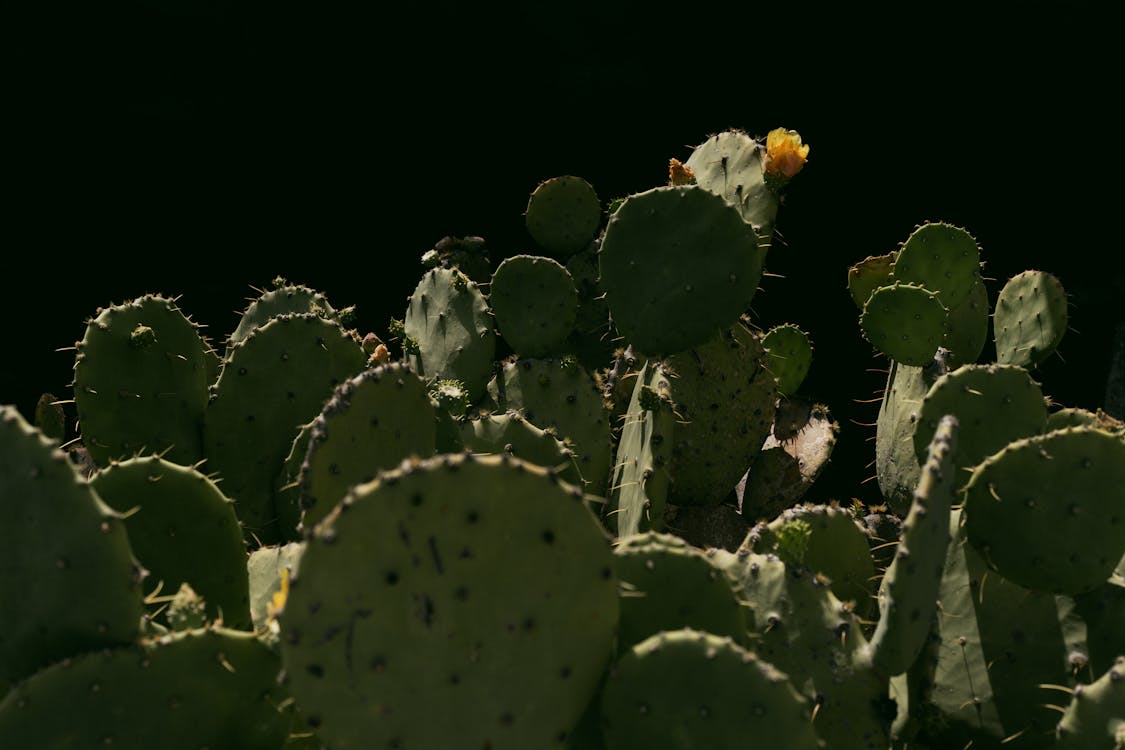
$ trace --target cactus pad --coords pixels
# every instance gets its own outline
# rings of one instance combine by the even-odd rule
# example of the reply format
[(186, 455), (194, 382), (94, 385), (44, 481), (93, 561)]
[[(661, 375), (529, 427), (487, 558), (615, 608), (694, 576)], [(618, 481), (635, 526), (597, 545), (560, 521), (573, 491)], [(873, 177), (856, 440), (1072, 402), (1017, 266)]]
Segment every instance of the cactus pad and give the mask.
[(937, 295), (923, 287), (895, 282), (892, 286), (881, 287), (873, 292), (864, 307), (860, 320), (860, 325), (865, 338), (882, 353), (899, 363), (915, 366), (925, 365), (932, 360), (946, 333), (947, 310)]
[(1066, 294), (1059, 280), (1049, 273), (1037, 271), (1026, 271), (1008, 280), (998, 297), (994, 318), (994, 328), (998, 363), (1031, 366), (1040, 363), (1057, 348), (1067, 330), (1068, 312)]
[(573, 278), (565, 268), (552, 259), (527, 255), (517, 255), (504, 260), (493, 274), (489, 298), (501, 335), (521, 357), (541, 357), (561, 354), (564, 344), (574, 327), (578, 308), (578, 297)]
[(1077, 686), (1073, 692), (1073, 698), (1056, 729), (1058, 750), (1086, 750), (1092, 748), (1120, 748), (1125, 746), (1125, 656), (1119, 656), (1113, 666), (1093, 684)]
[[(563, 483), (545, 470), (509, 457), (440, 456), (410, 465), (357, 488), (312, 532), (280, 620), (283, 657), (294, 697), (323, 740), (335, 750), (376, 747), (464, 747), (521, 748), (560, 747), (593, 696), (609, 656), (618, 617), (618, 585), (607, 538), (576, 487)], [(441, 721), (433, 721), (435, 706), (441, 706)]]
[(804, 381), (811, 365), (813, 349), (809, 335), (796, 326), (789, 323), (771, 328), (762, 338), (761, 343), (769, 356), (767, 367), (777, 380), (777, 390), (780, 395), (789, 396), (793, 395)]
[(547, 180), (540, 184), (531, 195), (525, 214), (526, 226), (533, 239), (552, 256), (565, 259), (583, 249), (594, 238), (601, 221), (601, 205), (593, 187), (584, 179), (574, 176), (562, 176)]
[(465, 449), (477, 455), (505, 454), (557, 472), (563, 480), (581, 487), (583, 483), (572, 452), (563, 442), (524, 419), (517, 411), (504, 414), (492, 415), (464, 422), (460, 425), (461, 441)]
[(894, 265), (893, 273), (896, 280), (901, 282), (920, 285), (937, 294), (946, 308), (952, 309), (966, 299), (980, 278), (980, 250), (976, 240), (966, 230), (944, 223), (928, 223), (916, 229), (899, 250)]
[(779, 204), (778, 195), (766, 184), (764, 172), (765, 149), (758, 141), (744, 132), (731, 130), (714, 135), (694, 149), (685, 166), (694, 172), (698, 185), (721, 196), (729, 203), (737, 208), (744, 221), (753, 227), (765, 240), (771, 236)]
[(1104, 584), (1125, 552), (1125, 440), (1095, 428), (1078, 427), (1065, 429), (1015, 442), (977, 466), (966, 488), (965, 511), (968, 540), (979, 550), (986, 561), (1004, 577), (1029, 588), (1074, 595)]
[(615, 325), (621, 333), (638, 351), (653, 356), (673, 354), (707, 342), (723, 329), (733, 325), (750, 304), (762, 274), (762, 262), (755, 234), (730, 204), (701, 186), (661, 187), (629, 197), (609, 220), (599, 254), (600, 274)]
[(324, 294), (303, 285), (287, 284), (265, 292), (259, 298), (252, 300), (242, 315), (238, 325), (228, 338), (227, 345), (227, 352), (229, 356), (230, 348), (245, 339), (251, 331), (262, 326), (278, 315), (300, 313), (312, 313), (328, 319), (338, 320), (338, 313), (329, 303)]
[(847, 279), (849, 293), (854, 303), (861, 311), (872, 293), (878, 288), (890, 285), (894, 282), (893, 269), (897, 251), (885, 255), (875, 256), (869, 256), (862, 261), (849, 268)]

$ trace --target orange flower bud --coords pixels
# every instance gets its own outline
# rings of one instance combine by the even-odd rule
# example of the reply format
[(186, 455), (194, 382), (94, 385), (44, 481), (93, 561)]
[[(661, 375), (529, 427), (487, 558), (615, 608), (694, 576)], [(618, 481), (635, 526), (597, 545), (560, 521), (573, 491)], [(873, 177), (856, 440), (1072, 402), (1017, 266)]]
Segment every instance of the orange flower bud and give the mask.
[(765, 170), (768, 176), (787, 181), (800, 172), (806, 162), (810, 147), (802, 144), (801, 136), (795, 131), (782, 128), (776, 128), (767, 135)]

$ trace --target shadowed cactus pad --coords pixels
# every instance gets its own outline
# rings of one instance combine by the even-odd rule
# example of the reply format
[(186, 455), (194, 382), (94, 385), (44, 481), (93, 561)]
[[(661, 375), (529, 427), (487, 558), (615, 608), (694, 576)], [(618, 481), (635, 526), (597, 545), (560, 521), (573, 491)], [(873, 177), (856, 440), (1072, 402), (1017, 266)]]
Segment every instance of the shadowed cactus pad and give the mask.
[(814, 734), (810, 703), (794, 689), (786, 675), (729, 639), (689, 629), (659, 633), (633, 647), (611, 669), (602, 699), (602, 725), (607, 750), (638, 750), (645, 747), (666, 750), (695, 750), (702, 748), (768, 747), (789, 750), (815, 750), (822, 746)]
[(1125, 552), (1125, 440), (1096, 428), (1076, 427), (1017, 441), (977, 466), (966, 488), (964, 509), (968, 538), (991, 566), (1011, 581), (1030, 588), (1052, 592), (1074, 594), (1093, 589), (1106, 581)]
[(594, 237), (601, 222), (601, 205), (593, 187), (584, 179), (574, 176), (562, 176), (547, 180), (539, 185), (530, 197), (525, 217), (527, 229), (537, 243), (552, 256), (565, 259), (583, 249)]
[(609, 220), (599, 257), (601, 279), (616, 327), (639, 352), (653, 356), (672, 354), (705, 343), (723, 329), (733, 325), (750, 304), (762, 274), (762, 261), (755, 235), (736, 210), (721, 197), (699, 186), (658, 188), (629, 197)]
[(578, 308), (578, 293), (570, 273), (553, 259), (524, 255), (518, 255), (504, 260), (497, 269), (492, 278), (489, 298), (501, 335), (521, 357), (538, 357), (561, 354), (564, 343), (574, 327)]
[(294, 696), (325, 742), (336, 750), (378, 747), (491, 747), (495, 750), (561, 747), (595, 692), (609, 656), (618, 617), (617, 583), (609, 541), (577, 489), (537, 467), (509, 457), (440, 456), (384, 474), (374, 482), (357, 487), (312, 533), (280, 620), (283, 657)]

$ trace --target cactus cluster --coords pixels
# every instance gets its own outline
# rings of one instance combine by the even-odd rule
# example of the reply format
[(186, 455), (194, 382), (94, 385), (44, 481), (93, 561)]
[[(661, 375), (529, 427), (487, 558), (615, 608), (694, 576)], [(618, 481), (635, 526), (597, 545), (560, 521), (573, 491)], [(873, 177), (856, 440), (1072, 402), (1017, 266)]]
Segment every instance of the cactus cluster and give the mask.
[(252, 302), (218, 349), (170, 298), (152, 295), (97, 311), (76, 351), (73, 388), (80, 438), (60, 446), (68, 428), (60, 399), (44, 397), (32, 426), (11, 406), (0, 411), (0, 692), (0, 746), (47, 748), (455, 748), (603, 750), (758, 746), (783, 749), (1120, 748), (1125, 734), (1125, 426), (1102, 412), (1056, 408), (1031, 374), (1066, 331), (1066, 293), (1049, 273), (1024, 272), (1003, 288), (993, 316), (997, 361), (982, 364), (990, 313), (977, 242), (966, 230), (940, 223), (921, 225), (896, 252), (857, 263), (846, 285), (860, 311), (859, 332), (891, 361), (877, 424), (875, 462), (885, 507), (801, 502), (831, 457), (839, 431), (827, 408), (801, 392), (814, 354), (810, 337), (795, 324), (762, 325), (748, 310), (763, 276), (783, 191), (809, 154), (796, 132), (779, 129), (763, 141), (733, 130), (706, 139), (685, 162), (672, 159), (668, 183), (604, 205), (590, 184), (575, 175), (546, 180), (531, 194), (524, 219), (533, 248), (515, 248), (496, 264), (481, 237), (445, 238), (421, 258), (425, 269), (403, 313), (381, 336), (351, 328), (355, 308), (333, 308), (323, 293), (279, 279)]

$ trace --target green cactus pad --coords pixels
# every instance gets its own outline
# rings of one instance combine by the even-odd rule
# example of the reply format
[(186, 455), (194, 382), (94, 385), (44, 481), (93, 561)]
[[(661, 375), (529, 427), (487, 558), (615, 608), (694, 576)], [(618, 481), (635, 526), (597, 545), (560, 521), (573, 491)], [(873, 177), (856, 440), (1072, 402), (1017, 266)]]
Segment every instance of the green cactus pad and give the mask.
[(774, 553), (785, 559), (778, 549), (779, 535), (784, 527), (794, 521), (803, 521), (808, 524), (810, 534), (807, 548), (801, 562), (812, 571), (822, 573), (830, 579), (832, 593), (842, 601), (851, 601), (863, 610), (874, 591), (875, 568), (871, 558), (866, 534), (850, 511), (837, 505), (815, 505), (805, 504), (787, 510), (768, 524), (760, 523), (749, 532), (743, 544), (744, 548), (759, 554)]
[(159, 589), (164, 595), (174, 594), (185, 581), (206, 600), (208, 619), (221, 618), (226, 626), (238, 629), (250, 627), (248, 584), (244, 573), (246, 556), (242, 533), (233, 505), (212, 481), (193, 468), (176, 465), (153, 455), (113, 463), (92, 477), (91, 486), (108, 505), (122, 514), (131, 546), (138, 560), (149, 572), (146, 582), (146, 595)]
[(242, 315), (238, 325), (228, 338), (227, 345), (227, 355), (229, 356), (230, 348), (243, 340), (255, 329), (259, 328), (277, 316), (285, 314), (312, 313), (331, 320), (338, 320), (338, 313), (329, 303), (325, 295), (304, 285), (287, 284), (265, 292), (256, 299), (252, 300)]
[(1119, 656), (1113, 666), (1093, 684), (1076, 686), (1072, 699), (1056, 729), (1058, 750), (1092, 750), (1096, 748), (1120, 748), (1125, 746), (1125, 656)]
[(303, 529), (310, 529), (328, 514), (346, 494), (351, 486), (373, 480), (379, 471), (396, 467), (409, 457), (425, 458), (434, 455), (436, 426), (435, 414), (426, 385), (413, 371), (398, 362), (363, 372), (339, 385), (315, 421), (299, 476)]
[(952, 366), (974, 363), (980, 356), (988, 339), (989, 321), (989, 308), (987, 291), (982, 280), (978, 279), (968, 295), (959, 305), (949, 309), (946, 333), (941, 346), (949, 352), (948, 357)]
[(97, 466), (106, 466), (111, 459), (128, 458), (140, 452), (160, 453), (173, 462), (189, 465), (203, 458), (202, 429), (211, 375), (217, 358), (194, 325), (171, 300), (149, 294), (128, 304), (106, 308), (88, 324), (84, 339), (79, 343), (74, 369), (74, 393), (83, 441)]
[(447, 235), (437, 242), (434, 247), (422, 256), (422, 264), (428, 268), (456, 268), (476, 283), (487, 283), (491, 276), (491, 262), (490, 253), (483, 238), (476, 236), (455, 237)]
[(593, 379), (573, 358), (565, 357), (561, 359), (525, 359), (507, 363), (488, 385), (488, 392), (498, 409), (518, 412), (528, 421), (566, 443), (573, 451), (587, 494), (605, 495), (611, 467), (609, 412)]
[(1073, 594), (1091, 590), (1105, 582), (1125, 552), (1125, 440), (1095, 428), (1078, 426), (1015, 442), (977, 466), (966, 488), (965, 511), (969, 539), (991, 566), (1007, 579), (1033, 589)]
[(592, 370), (603, 368), (613, 359), (616, 334), (610, 322), (609, 308), (598, 280), (598, 242), (570, 258), (566, 264), (566, 269), (571, 276), (578, 292), (578, 308), (575, 323), (565, 349), (577, 356), (586, 368)]
[(527, 229), (536, 243), (554, 257), (565, 259), (585, 248), (594, 237), (601, 223), (601, 205), (594, 188), (584, 179), (574, 176), (561, 176), (541, 182), (530, 197), (525, 216)]
[(284, 588), (283, 577), (294, 578), (299, 571), (300, 561), (305, 548), (305, 543), (295, 542), (279, 546), (259, 548), (250, 554), (247, 561), (247, 568), (250, 596), (250, 611), (255, 630), (262, 631), (267, 625), (274, 596)]
[(771, 430), (777, 397), (777, 385), (765, 352), (756, 335), (739, 323), (704, 345), (667, 359), (666, 366), (671, 376), (678, 420), (673, 448), (672, 481), (668, 500), (676, 505), (711, 506), (719, 504), (732, 492)]
[(640, 748), (660, 748), (664, 750), (689, 750), (753, 746), (799, 750), (815, 750), (821, 746), (813, 729), (811, 704), (796, 691), (786, 675), (729, 639), (689, 629), (659, 633), (636, 645), (612, 666), (602, 697), (602, 727), (607, 750), (636, 750)]
[(1044, 429), (1044, 433), (1068, 427), (1083, 426), (1098, 426), (1098, 415), (1085, 409), (1079, 408), (1063, 408), (1049, 414)]
[(570, 273), (561, 265), (552, 259), (527, 255), (517, 255), (504, 260), (493, 275), (491, 283), (489, 301), (493, 309), (501, 335), (521, 357), (541, 357), (561, 354), (564, 344), (575, 325), (578, 307), (578, 293)]
[[(0, 735), (6, 747), (42, 750), (85, 750), (108, 747), (130, 750), (201, 750), (277, 750), (286, 739), (292, 712), (283, 708), (287, 697), (276, 681), (281, 664), (276, 653), (251, 634), (217, 629), (184, 632), (128, 647), (88, 653), (42, 670), (12, 691), (0, 704)], [(65, 710), (65, 719), (60, 720), (60, 710)]]
[(890, 676), (906, 672), (924, 647), (935, 612), (949, 540), (949, 516), (958, 483), (954, 461), (957, 450), (957, 420), (952, 417), (943, 417), (931, 442), (911, 508), (903, 524), (901, 537), (892, 563), (883, 578), (879, 593), (880, 619), (870, 642), (872, 666), (883, 674)]
[(946, 333), (947, 310), (937, 295), (922, 287), (897, 282), (889, 286), (881, 287), (873, 292), (864, 307), (859, 321), (864, 337), (877, 349), (890, 358), (905, 365), (923, 366), (932, 360)]
[(37, 402), (34, 416), (35, 426), (45, 437), (60, 443), (64, 440), (66, 432), (66, 421), (65, 412), (58, 398), (49, 393), (44, 393)]
[(770, 238), (778, 209), (779, 201), (777, 194), (766, 184), (764, 173), (765, 148), (758, 141), (744, 132), (731, 130), (714, 135), (694, 149), (685, 165), (694, 172), (697, 184), (713, 193), (720, 195), (729, 203), (737, 208), (744, 221), (749, 224), (766, 240)]
[(847, 282), (849, 293), (856, 306), (862, 311), (871, 294), (878, 288), (891, 285), (894, 281), (893, 272), (894, 262), (897, 255), (897, 251), (885, 255), (875, 256), (869, 256), (862, 261), (849, 268)]
[(708, 556), (676, 536), (666, 534), (644, 533), (621, 539), (615, 549), (615, 568), (621, 584), (620, 621), (617, 638), (618, 650), (623, 651), (659, 632), (689, 627), (716, 635), (728, 637), (741, 645), (747, 646), (748, 611), (737, 595), (738, 585), (726, 571), (712, 564)]
[[(936, 636), (940, 641), (926, 670), (912, 670), (911, 679), (920, 681), (927, 705), (912, 706), (920, 717), (932, 709), (938, 714), (927, 723), (929, 746), (944, 748), (962, 748), (971, 743), (974, 748), (1053, 747), (1050, 734), (1059, 716), (1045, 705), (1056, 701), (1057, 694), (1043, 685), (1067, 685), (1070, 680), (1067, 652), (1059, 619), (1058, 597), (1045, 592), (1031, 591), (992, 572), (966, 539), (961, 510), (954, 509), (950, 518), (950, 538), (940, 591)], [(1017, 734), (1022, 741), (1003, 742)]]
[(235, 507), (248, 541), (267, 545), (296, 538), (296, 528), (282, 527), (274, 495), (276, 481), (301, 426), (315, 417), (338, 384), (363, 370), (368, 359), (357, 340), (337, 323), (310, 313), (277, 316), (233, 348), (214, 390), (206, 415), (207, 470), (218, 474), (223, 492), (237, 503)]
[(661, 366), (647, 361), (635, 378), (632, 397), (621, 429), (605, 511), (608, 528), (622, 538), (644, 531), (663, 530), (676, 421), (670, 381)]
[(777, 380), (777, 390), (780, 395), (789, 396), (793, 395), (803, 382), (810, 368), (813, 352), (812, 344), (809, 335), (793, 324), (783, 324), (772, 328), (762, 337), (761, 344), (769, 356), (767, 367)]
[(741, 583), (743, 596), (754, 612), (757, 655), (786, 673), (806, 698), (820, 704), (814, 723), (828, 750), (885, 750), (889, 743), (889, 728), (895, 713), (887, 698), (887, 678), (876, 673), (868, 662), (867, 645), (858, 618), (829, 590), (827, 579), (803, 566), (788, 566), (773, 555), (758, 555), (742, 549), (736, 554), (718, 551), (713, 554), (714, 562), (732, 573)]
[[(582, 491), (540, 468), (510, 457), (436, 456), (360, 486), (313, 531), (280, 619), (282, 654), (293, 695), (326, 744), (337, 750), (377, 747), (491, 747), (497, 750), (562, 746), (597, 689), (611, 650), (618, 617), (618, 586), (607, 536), (582, 500)], [(434, 721), (435, 706), (441, 706), (441, 721)]]
[(745, 224), (737, 211), (720, 197), (699, 186), (660, 187), (628, 198), (609, 220), (599, 255), (600, 275), (616, 328), (637, 350), (651, 356), (672, 354), (703, 344), (734, 323), (750, 305), (762, 273), (762, 259), (754, 232)]
[(1014, 440), (1040, 434), (1047, 418), (1047, 404), (1040, 387), (1023, 368), (1007, 365), (965, 365), (943, 376), (934, 382), (922, 401), (913, 435), (913, 445), (919, 461), (924, 461), (941, 418), (946, 415), (956, 416), (960, 426), (953, 478), (959, 488), (965, 484), (973, 467)]
[(12, 406), (0, 406), (0, 494), (4, 507), (4, 521), (0, 525), (0, 615), (0, 681), (16, 682), (54, 661), (86, 651), (131, 642), (138, 634), (143, 610), (141, 584), (143, 571), (133, 558), (123, 523), (91, 490), (57, 446), (32, 428)]
[(899, 250), (894, 264), (893, 275), (898, 282), (921, 285), (938, 296), (946, 308), (953, 309), (966, 299), (980, 278), (980, 249), (975, 238), (963, 229), (944, 223), (928, 223), (916, 229)]
[(1039, 271), (1025, 271), (1009, 280), (999, 294), (995, 311), (993, 325), (996, 343), (997, 361), (1001, 363), (1028, 366), (1039, 364), (1057, 348), (1067, 330), (1068, 320), (1067, 296), (1060, 282), (1051, 274)]
[(406, 336), (417, 344), (418, 351), (407, 355), (407, 363), (424, 379), (456, 379), (463, 383), (474, 402), (482, 395), (491, 373), (496, 341), (491, 312), (478, 287), (457, 269), (436, 268), (426, 273), (411, 296), (404, 323)]
[(565, 481), (580, 487), (583, 483), (572, 453), (567, 446), (552, 435), (529, 422), (515, 411), (504, 414), (489, 415), (462, 423), (460, 427), (462, 443), (465, 449), (476, 455), (494, 455), (505, 454), (556, 472)]

